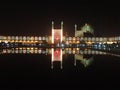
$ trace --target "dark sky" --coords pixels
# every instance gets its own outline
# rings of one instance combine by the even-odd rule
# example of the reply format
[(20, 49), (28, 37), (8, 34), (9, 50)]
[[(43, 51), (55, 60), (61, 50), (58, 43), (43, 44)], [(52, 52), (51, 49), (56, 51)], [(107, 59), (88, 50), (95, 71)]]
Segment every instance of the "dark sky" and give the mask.
[(0, 35), (43, 35), (47, 34), (50, 35), (51, 33), (51, 22), (52, 20), (55, 21), (55, 28), (60, 27), (60, 22), (63, 21), (64, 21), (64, 32), (68, 32), (69, 35), (74, 35), (74, 24), (77, 24), (79, 29), (82, 26), (86, 23), (88, 23), (93, 26), (96, 36), (106, 36), (110, 35), (111, 36), (115, 36), (120, 35), (120, 6), (118, 2), (114, 0), (112, 2), (111, 0), (107, 1), (103, 1), (93, 0), (95, 1), (86, 0), (72, 1), (59, 1), (55, 0), (57, 1), (37, 2), (21, 2), (15, 3), (10, 2), (6, 3), (1, 3), (0, 6)]

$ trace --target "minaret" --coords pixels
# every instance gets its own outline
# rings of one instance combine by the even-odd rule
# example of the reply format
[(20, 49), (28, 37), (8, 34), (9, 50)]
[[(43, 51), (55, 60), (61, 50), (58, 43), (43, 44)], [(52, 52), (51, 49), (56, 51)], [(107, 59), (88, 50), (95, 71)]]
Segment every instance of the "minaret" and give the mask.
[(77, 26), (75, 23), (75, 35), (76, 37)]
[[(54, 22), (52, 20), (52, 29), (51, 27), (52, 31), (52, 38), (51, 36), (52, 45), (54, 42)], [(51, 64), (51, 69), (53, 69), (53, 57), (54, 59), (53, 55), (54, 49), (51, 49), (52, 53)]]
[(74, 54), (74, 66), (76, 66), (76, 59)]
[(61, 58), (61, 63), (60, 68), (63, 69), (63, 55), (62, 57), (63, 53), (62, 55), (62, 49), (60, 49), (60, 54), (61, 52), (60, 56)]
[(77, 25), (75, 23), (75, 32), (77, 29)]
[(52, 39), (51, 37), (52, 41), (51, 39), (53, 45), (54, 41), (54, 22), (52, 20)]
[[(63, 21), (61, 21), (61, 44), (63, 40)], [(61, 52), (61, 64), (60, 68), (62, 69), (63, 67), (62, 63), (63, 64), (62, 58), (62, 48), (60, 52)]]
[(51, 52), (52, 55), (51, 60), (51, 69), (53, 69), (53, 65), (54, 55), (54, 49), (52, 47)]
[(61, 29), (63, 29), (63, 21), (61, 21)]
[(61, 21), (61, 43), (63, 40), (63, 21)]
[(54, 21), (52, 21), (52, 29), (54, 29)]

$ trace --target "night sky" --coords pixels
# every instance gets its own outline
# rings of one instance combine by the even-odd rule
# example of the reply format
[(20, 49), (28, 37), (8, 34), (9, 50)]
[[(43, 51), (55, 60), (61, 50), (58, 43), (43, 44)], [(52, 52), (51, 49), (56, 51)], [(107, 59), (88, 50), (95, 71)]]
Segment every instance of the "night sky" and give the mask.
[(10, 2), (6, 3), (0, 3), (0, 35), (35, 35), (39, 36), (40, 35), (42, 36), (48, 34), (46, 35), (51, 35), (51, 22), (52, 20), (55, 21), (55, 27), (58, 28), (60, 27), (60, 22), (63, 21), (64, 23), (64, 33), (68, 31), (68, 35), (74, 35), (74, 24), (77, 24), (79, 29), (82, 26), (86, 23), (90, 24), (94, 29), (95, 31), (95, 35), (98, 36), (115, 36), (120, 35), (120, 6), (118, 2), (114, 0), (106, 1), (105, 0), (103, 1), (93, 0), (95, 1), (87, 0), (79, 0), (79, 2), (77, 1), (59, 1), (33, 2), (21, 2), (15, 3)]

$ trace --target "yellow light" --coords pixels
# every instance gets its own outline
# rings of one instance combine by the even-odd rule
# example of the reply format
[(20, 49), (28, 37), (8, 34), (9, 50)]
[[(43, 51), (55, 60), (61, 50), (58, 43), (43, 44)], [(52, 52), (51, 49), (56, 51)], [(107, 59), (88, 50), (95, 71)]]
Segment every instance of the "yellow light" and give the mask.
[(5, 42), (6, 43), (8, 43), (7, 39)]
[(107, 44), (112, 44), (114, 42), (107, 42)]
[(91, 44), (93, 43), (89, 41), (89, 42), (86, 43)]
[(73, 50), (73, 54), (75, 54), (75, 50)]
[(79, 48), (76, 49), (79, 50)]
[(52, 29), (52, 43), (54, 43), (54, 29)]
[(79, 43), (79, 41), (76, 42)]
[(18, 48), (21, 49), (23, 48)]
[(66, 42), (67, 46), (69, 43), (67, 40)]
[(63, 39), (63, 29), (61, 29), (61, 43)]
[(26, 48), (29, 49), (31, 48)]

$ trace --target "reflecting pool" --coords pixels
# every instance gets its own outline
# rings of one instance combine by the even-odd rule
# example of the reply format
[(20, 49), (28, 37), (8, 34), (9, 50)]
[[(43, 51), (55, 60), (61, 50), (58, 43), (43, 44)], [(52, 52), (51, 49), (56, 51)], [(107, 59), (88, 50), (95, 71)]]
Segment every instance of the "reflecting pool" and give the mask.
[(74, 87), (87, 87), (87, 86), (91, 87), (102, 86), (110, 86), (108, 85), (115, 86), (119, 86), (120, 84), (116, 82), (120, 81), (120, 55), (118, 54), (111, 53), (100, 51), (88, 49), (72, 48), (13, 48), (11, 49), (1, 49), (0, 52), (0, 79), (3, 86), (7, 85), (11, 87), (11, 86), (15, 85), (26, 86), (34, 85), (43, 87), (43, 85), (45, 85), (49, 87), (59, 87), (63, 86)]

